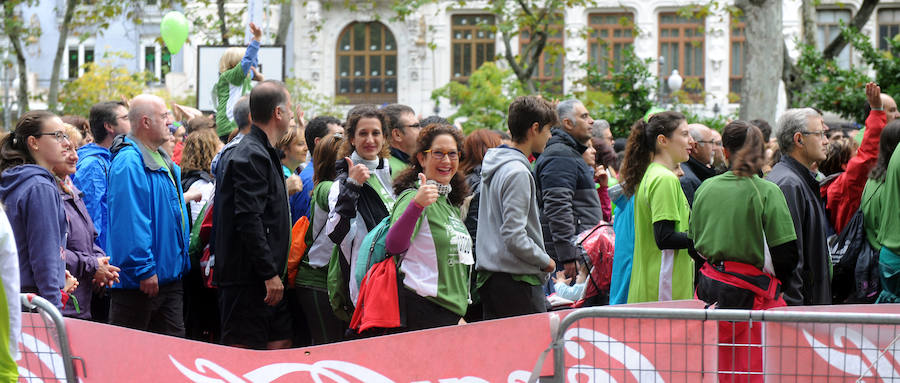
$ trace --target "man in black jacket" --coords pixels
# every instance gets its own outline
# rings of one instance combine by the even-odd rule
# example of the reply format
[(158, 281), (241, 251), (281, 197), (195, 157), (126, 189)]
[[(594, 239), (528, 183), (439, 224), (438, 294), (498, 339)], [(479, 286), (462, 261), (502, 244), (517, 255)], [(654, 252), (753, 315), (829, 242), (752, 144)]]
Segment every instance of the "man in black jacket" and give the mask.
[(711, 167), (712, 160), (716, 146), (713, 133), (711, 129), (701, 124), (689, 124), (688, 129), (694, 141), (689, 159), (680, 165), (685, 175), (680, 178), (680, 182), (684, 193), (690, 205), (692, 206), (695, 192), (700, 186), (703, 181), (716, 175), (715, 169)]
[(278, 154), (273, 146), (287, 130), (292, 112), (290, 96), (284, 85), (276, 81), (264, 81), (253, 88), (250, 94), (250, 112), (253, 124), (250, 131), (238, 145), (223, 154), (217, 170), (214, 208), (215, 258), (214, 279), (218, 286), (219, 304), (222, 326), (222, 344), (259, 349), (288, 348), (291, 344), (291, 318), (284, 301), (282, 280), (290, 245), (291, 220), (284, 179)]
[(810, 169), (814, 163), (825, 160), (828, 140), (825, 136), (827, 129), (820, 114), (810, 107), (799, 109), (789, 109), (782, 114), (777, 123), (776, 136), (783, 155), (766, 178), (780, 187), (785, 196), (790, 211), (797, 236), (797, 244), (801, 256), (784, 293), (784, 299), (788, 305), (812, 305), (831, 304), (832, 297), (831, 286), (831, 263), (826, 238), (832, 233), (824, 203), (820, 195), (819, 185)]
[(557, 114), (562, 127), (552, 129), (552, 136), (548, 142), (544, 151), (534, 165), (535, 178), (542, 204), (541, 221), (546, 252), (556, 261), (558, 269), (564, 269), (567, 278), (574, 278), (577, 274), (576, 261), (581, 250), (575, 244), (576, 236), (586, 230), (590, 229), (602, 220), (602, 209), (593, 177), (594, 171), (584, 160), (582, 156), (587, 147), (584, 143), (590, 142), (593, 120), (583, 104), (576, 100), (566, 100), (557, 105)]

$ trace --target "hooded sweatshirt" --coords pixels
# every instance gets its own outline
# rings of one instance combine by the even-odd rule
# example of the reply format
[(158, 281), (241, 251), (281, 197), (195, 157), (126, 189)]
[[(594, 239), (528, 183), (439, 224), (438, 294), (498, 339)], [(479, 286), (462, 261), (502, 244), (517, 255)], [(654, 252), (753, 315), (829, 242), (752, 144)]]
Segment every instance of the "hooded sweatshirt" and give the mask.
[(92, 220), (98, 235), (94, 242), (105, 251), (107, 250), (107, 238), (109, 219), (107, 200), (108, 178), (111, 160), (111, 155), (109, 150), (92, 142), (78, 149), (78, 158), (76, 172), (71, 178), (76, 187), (83, 193), (83, 202)]
[(542, 278), (547, 275), (541, 270), (550, 264), (550, 259), (545, 250), (537, 203), (537, 188), (527, 159), (521, 151), (507, 146), (487, 150), (482, 166), (482, 181), (476, 245), (476, 270), (507, 273), (518, 275), (534, 275)]
[(4, 171), (0, 177), (0, 200), (6, 206), (7, 214), (15, 236), (19, 259), (20, 282), (24, 292), (37, 290), (38, 294), (60, 308), (62, 308), (60, 289), (64, 287), (65, 279), (65, 264), (62, 253), (65, 247), (67, 226), (65, 214), (54, 177), (48, 170), (38, 165), (27, 164), (13, 167)]

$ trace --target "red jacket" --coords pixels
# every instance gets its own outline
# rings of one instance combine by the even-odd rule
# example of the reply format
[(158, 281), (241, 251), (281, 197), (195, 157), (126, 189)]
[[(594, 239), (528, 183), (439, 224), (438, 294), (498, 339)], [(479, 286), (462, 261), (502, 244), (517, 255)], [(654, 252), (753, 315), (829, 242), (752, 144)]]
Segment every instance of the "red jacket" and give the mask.
[(834, 225), (835, 233), (840, 233), (860, 206), (861, 198), (869, 173), (876, 164), (881, 133), (886, 124), (886, 115), (884, 111), (872, 111), (866, 121), (866, 126), (862, 143), (858, 150), (857, 155), (848, 162), (845, 172), (841, 174), (831, 183), (821, 188), (821, 193), (826, 201), (826, 208), (830, 221)]

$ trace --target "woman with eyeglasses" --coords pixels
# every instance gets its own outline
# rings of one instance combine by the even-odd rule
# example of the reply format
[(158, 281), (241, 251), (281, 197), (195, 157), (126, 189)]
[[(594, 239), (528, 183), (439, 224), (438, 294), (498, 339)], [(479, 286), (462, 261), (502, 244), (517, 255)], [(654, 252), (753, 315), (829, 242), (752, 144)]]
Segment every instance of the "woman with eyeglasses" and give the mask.
[(0, 141), (0, 199), (6, 207), (8, 217), (14, 232), (19, 256), (20, 280), (23, 293), (36, 293), (62, 310), (63, 304), (61, 290), (66, 287), (66, 275), (63, 251), (66, 247), (66, 236), (67, 226), (66, 217), (52, 169), (65, 163), (71, 145), (60, 118), (47, 111), (29, 111), (18, 120), (15, 130)]
[(394, 191), (399, 195), (391, 215), (392, 224), (385, 242), (386, 253), (400, 256), (398, 275), (402, 275), (402, 284), (398, 283), (401, 318), (405, 318), (404, 329), (408, 331), (458, 324), (466, 313), (470, 298), (469, 277), (474, 260), (472, 249), (472, 240), (460, 217), (460, 206), (468, 193), (465, 177), (457, 172), (463, 145), (463, 137), (457, 129), (448, 125), (432, 124), (422, 130), (417, 141), (417, 149), (410, 158), (410, 168), (399, 174), (394, 183)]

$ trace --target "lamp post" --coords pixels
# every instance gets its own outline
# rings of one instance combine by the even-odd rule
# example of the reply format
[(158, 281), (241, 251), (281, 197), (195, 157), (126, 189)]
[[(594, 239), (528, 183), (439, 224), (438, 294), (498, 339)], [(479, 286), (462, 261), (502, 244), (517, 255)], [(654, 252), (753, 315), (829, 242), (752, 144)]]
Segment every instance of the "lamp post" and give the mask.
[(668, 86), (670, 91), (670, 98), (673, 93), (679, 91), (683, 83), (683, 79), (680, 75), (677, 69), (673, 69), (673, 70), (667, 81)]

